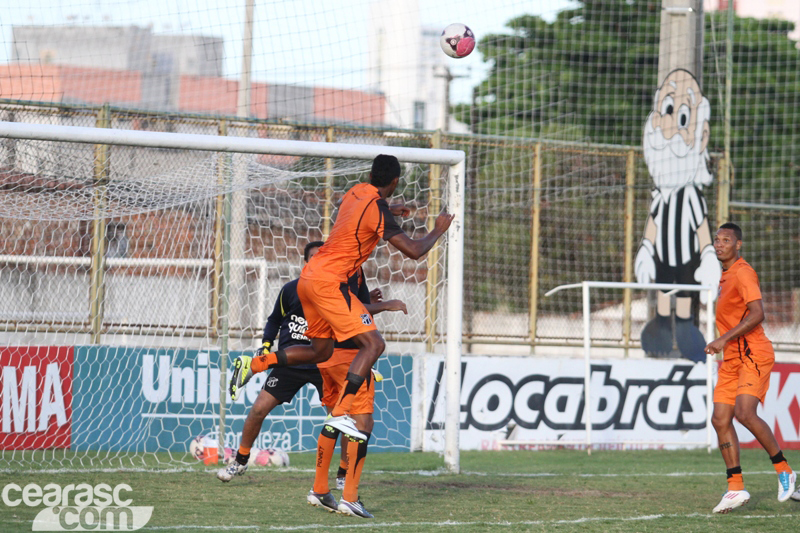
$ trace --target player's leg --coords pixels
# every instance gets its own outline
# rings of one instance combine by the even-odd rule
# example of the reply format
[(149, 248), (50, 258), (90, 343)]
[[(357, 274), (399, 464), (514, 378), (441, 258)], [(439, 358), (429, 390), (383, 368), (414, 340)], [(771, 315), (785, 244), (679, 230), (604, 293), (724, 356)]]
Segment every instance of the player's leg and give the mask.
[(744, 487), (739, 455), (739, 441), (733, 424), (736, 396), (736, 388), (738, 384), (738, 372), (733, 363), (726, 360), (719, 368), (717, 384), (714, 391), (714, 408), (712, 416), (712, 424), (718, 436), (719, 448), (726, 466), (728, 489), (717, 506), (713, 509), (713, 513), (727, 513), (749, 501), (750, 496)]
[[(331, 512), (336, 512), (338, 505), (330, 490), (328, 483), (328, 472), (331, 460), (335, 452), (336, 441), (339, 435), (339, 431), (325, 424), (318, 438), (315, 468), (315, 478), (314, 483), (307, 497), (307, 502), (312, 505), (323, 508)], [(331, 377), (330, 368), (319, 369), (320, 377), (320, 382), (318, 389), (322, 405), (329, 411), (335, 401), (339, 392), (336, 380)]]
[(247, 469), (252, 446), (259, 433), (264, 420), (273, 409), (282, 403), (289, 402), (306, 383), (313, 383), (314, 374), (318, 374), (318, 370), (305, 370), (282, 368), (276, 368), (269, 375), (265, 382), (262, 390), (248, 413), (242, 432), (242, 438), (235, 459), (226, 467), (218, 471), (217, 478), (224, 482), (229, 482), (234, 476), (243, 474)]
[(748, 361), (742, 365), (735, 408), (735, 415), (738, 421), (751, 432), (769, 455), (778, 476), (778, 500), (782, 502), (787, 501), (795, 491), (796, 475), (789, 466), (772, 431), (767, 423), (757, 415), (757, 409), (759, 401), (763, 401), (769, 386), (770, 373), (773, 365), (773, 358), (763, 361), (757, 365)]
[(345, 480), (341, 499), (339, 503), (339, 511), (348, 514), (365, 518), (373, 517), (365, 508), (359, 494), (360, 479), (364, 466), (369, 442), (374, 424), (372, 414), (353, 414), (357, 428), (367, 437), (363, 439), (348, 436), (347, 453), (349, 458)]
[(262, 390), (250, 410), (245, 421), (242, 433), (242, 438), (234, 460), (226, 467), (217, 472), (217, 478), (224, 482), (230, 482), (235, 476), (244, 474), (248, 467), (248, 462), (250, 458), (250, 451), (265, 418), (280, 402), (268, 392)]
[(739, 455), (739, 441), (733, 423), (734, 406), (729, 404), (715, 402), (712, 418), (712, 424), (718, 436), (719, 447), (726, 467), (728, 489), (717, 506), (713, 509), (713, 513), (727, 513), (749, 501), (750, 495), (745, 489)]
[(335, 489), (341, 492), (344, 488), (346, 479), (348, 464), (347, 448), (349, 440), (345, 435), (341, 434), (340, 437), (340, 447), (341, 451), (340, 456), (340, 461), (336, 476), (336, 482)]
[[(318, 438), (317, 457), (315, 468), (315, 478), (312, 492), (319, 493), (326, 493), (330, 491), (328, 480), (329, 467), (335, 452), (335, 446), (340, 434), (339, 430), (328, 425), (326, 421)], [(330, 418), (330, 412), (340, 393), (339, 380), (337, 376), (337, 372), (342, 365), (334, 366), (320, 369), (323, 385), (323, 393), (321, 397), (321, 402), (328, 412)]]
[(333, 416), (339, 416), (349, 412), (354, 396), (370, 374), (370, 370), (385, 349), (385, 342), (378, 331), (375, 329), (357, 334), (352, 338), (359, 347), (359, 351), (351, 364), (347, 375), (345, 388), (342, 396), (332, 412)]
[(363, 439), (351, 437), (348, 446), (348, 462), (346, 479), (341, 499), (339, 503), (339, 511), (348, 514), (365, 518), (373, 517), (365, 508), (359, 494), (360, 479), (365, 463), (369, 441), (374, 425), (373, 415), (374, 405), (374, 380), (369, 378), (355, 397), (352, 408), (352, 416), (356, 422), (356, 427), (367, 437)]
[(258, 355), (252, 358), (250, 369), (253, 374), (275, 367), (303, 365), (304, 364), (315, 364), (327, 360), (333, 352), (333, 348), (334, 342), (332, 338), (310, 338), (311, 345), (297, 345), (265, 354)]
[(304, 364), (314, 364), (327, 360), (333, 353), (334, 342), (333, 338), (310, 338), (311, 345), (297, 345), (264, 354), (259, 352), (253, 357), (243, 355), (238, 357), (234, 360), (232, 373), (229, 383), (229, 390), (232, 400), (236, 400), (240, 392), (255, 374), (271, 368), (293, 366)]

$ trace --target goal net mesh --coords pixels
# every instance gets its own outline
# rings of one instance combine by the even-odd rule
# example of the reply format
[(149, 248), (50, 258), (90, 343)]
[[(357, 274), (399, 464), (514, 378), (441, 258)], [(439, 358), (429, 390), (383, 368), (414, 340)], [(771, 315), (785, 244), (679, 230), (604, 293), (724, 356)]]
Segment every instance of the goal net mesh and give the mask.
[[(236, 404), (223, 392), (222, 363), (259, 346), (264, 325), (282, 286), (299, 276), (306, 243), (324, 239), (335, 218), (337, 204), (348, 188), (367, 179), (371, 161), (211, 152), (10, 139), (0, 147), (0, 229), (0, 365), (2, 372), (1, 464), (12, 469), (25, 465), (58, 467), (139, 466), (198, 462), (189, 452), (190, 443), (200, 435), (216, 441), (223, 426), (225, 448), (237, 449), (244, 421), (267, 376), (257, 374)], [(424, 260), (412, 262), (383, 242), (364, 266), (369, 289), (380, 288), (385, 298), (405, 301), (409, 312), (377, 314), (376, 322), (387, 340), (387, 351), (376, 366), (385, 379), (376, 385), (376, 421), (371, 448), (405, 452), (421, 444), (416, 418), (414, 371), (424, 373), (424, 353), (443, 353), (446, 240)], [(278, 407), (267, 417), (255, 445), (256, 449), (313, 450), (324, 411), (313, 388), (307, 385), (292, 402)], [(406, 163), (396, 195), (403, 198), (412, 215), (398, 220), (412, 239), (426, 233), (446, 200), (446, 167)], [(280, 131), (241, 125), (228, 127), (228, 136), (280, 136)], [(302, 140), (325, 140), (311, 132)], [(224, 425), (220, 425), (220, 402), (224, 402)], [(196, 127), (193, 133), (215, 133)], [(414, 145), (413, 139), (394, 144)]]

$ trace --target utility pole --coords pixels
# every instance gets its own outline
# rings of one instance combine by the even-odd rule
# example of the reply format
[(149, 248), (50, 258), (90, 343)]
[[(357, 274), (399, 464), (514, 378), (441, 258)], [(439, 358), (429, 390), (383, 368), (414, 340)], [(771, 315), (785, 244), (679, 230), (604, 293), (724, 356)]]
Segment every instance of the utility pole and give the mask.
[(444, 79), (444, 90), (443, 107), (440, 114), (437, 128), (443, 132), (447, 132), (449, 130), (450, 104), (450, 84), (454, 79), (465, 78), (469, 76), (465, 75), (452, 75), (448, 66), (443, 66), (441, 72), (434, 74), (434, 77)]
[(679, 67), (692, 73), (702, 87), (702, 68), (704, 23), (703, 16), (703, 0), (663, 0), (660, 33), (658, 72), (658, 85), (660, 85), (668, 74)]
[(243, 45), (242, 68), (237, 99), (237, 116), (242, 117), (248, 117), (250, 113), (251, 101), (251, 80), (252, 58), (252, 36), (254, 9), (254, 0), (246, 0), (245, 23), (243, 33)]

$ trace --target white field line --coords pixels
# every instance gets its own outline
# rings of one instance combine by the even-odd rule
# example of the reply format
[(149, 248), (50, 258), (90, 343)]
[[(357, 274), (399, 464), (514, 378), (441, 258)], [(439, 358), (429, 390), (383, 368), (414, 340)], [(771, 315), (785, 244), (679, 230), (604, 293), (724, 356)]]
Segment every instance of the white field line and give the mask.
[[(464, 527), (468, 526), (501, 527), (511, 528), (525, 526), (570, 525), (601, 522), (611, 523), (618, 522), (636, 522), (678, 518), (714, 519), (717, 515), (698, 513), (689, 514), (663, 514), (621, 517), (590, 517), (570, 519), (524, 521), (505, 521), (499, 522), (477, 521), (408, 522), (389, 522), (351, 523), (339, 525), (321, 524), (312, 524), (293, 526), (222, 526), (209, 526), (189, 525), (154, 527), (145, 527), (141, 529), (155, 531), (162, 530), (250, 530), (254, 529), (260, 531), (295, 531), (319, 529), (325, 530), (342, 529), (371, 529), (437, 527)], [(782, 518), (796, 518), (797, 514), (783, 514), (779, 515), (737, 515), (736, 518), (742, 520), (768, 520)]]
[[(652, 472), (630, 473), (587, 473), (573, 472), (551, 473), (544, 472), (536, 473), (509, 473), (466, 471), (462, 471), (460, 475), (467, 476), (487, 477), (491, 476), (504, 477), (536, 478), (543, 477), (622, 478), (649, 477), (663, 476), (670, 477), (701, 476), (719, 476), (724, 474), (719, 471), (707, 472)], [(0, 469), (0, 474), (61, 474), (84, 473), (151, 473), (160, 474), (196, 472), (216, 473), (218, 469), (225, 466), (221, 464), (213, 468), (176, 467), (172, 468), (120, 467), (94, 468), (29, 469), (31, 470)], [(431, 477), (444, 476), (455, 476), (444, 469), (436, 470), (391, 471), (381, 470), (365, 470), (364, 474), (383, 475), (414, 475)], [(315, 469), (290, 467), (272, 468), (254, 468), (249, 472), (254, 473), (261, 471), (280, 471), (306, 473), (314, 473)], [(766, 471), (745, 471), (746, 475), (776, 475), (774, 470)]]

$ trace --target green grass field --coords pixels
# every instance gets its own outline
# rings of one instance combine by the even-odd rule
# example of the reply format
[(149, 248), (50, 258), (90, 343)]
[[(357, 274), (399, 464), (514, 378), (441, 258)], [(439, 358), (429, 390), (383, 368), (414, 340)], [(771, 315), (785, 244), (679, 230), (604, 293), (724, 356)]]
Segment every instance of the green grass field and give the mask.
[[(588, 456), (584, 451), (462, 452), (462, 475), (443, 474), (441, 458), (432, 454), (370, 454), (362, 482), (361, 497), (376, 519), (366, 520), (328, 513), (304, 502), (313, 478), (313, 453), (293, 454), (290, 469), (255, 468), (228, 484), (219, 483), (210, 467), (183, 468), (164, 472), (141, 471), (51, 472), (0, 473), (0, 484), (55, 483), (62, 486), (72, 483), (130, 484), (133, 506), (154, 506), (152, 518), (142, 531), (327, 531), (357, 527), (359, 531), (417, 532), (422, 531), (482, 532), (487, 531), (710, 531), (748, 531), (795, 532), (798, 528), (800, 501), (777, 502), (777, 480), (766, 454), (760, 450), (742, 451), (745, 483), (753, 498), (743, 507), (727, 515), (710, 514), (726, 487), (724, 466), (717, 451), (605, 451)], [(0, 502), (0, 528), (3, 532), (30, 531), (33, 518), (43, 507), (8, 507)], [(800, 453), (785, 452), (790, 464), (800, 465)]]

